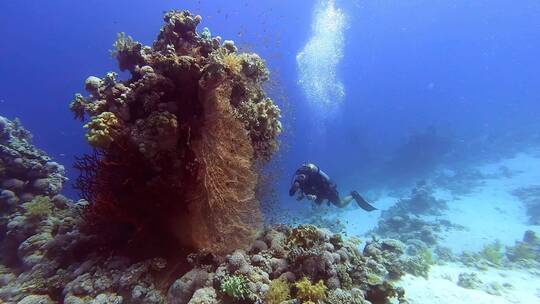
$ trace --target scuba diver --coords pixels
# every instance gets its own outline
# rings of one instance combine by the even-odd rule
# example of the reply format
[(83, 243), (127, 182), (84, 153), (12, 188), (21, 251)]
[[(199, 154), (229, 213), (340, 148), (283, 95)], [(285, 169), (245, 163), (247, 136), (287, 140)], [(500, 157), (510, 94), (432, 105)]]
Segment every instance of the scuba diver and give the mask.
[(370, 211), (376, 210), (376, 208), (369, 204), (365, 199), (361, 197), (357, 191), (353, 191), (347, 196), (341, 199), (337, 190), (337, 185), (330, 180), (329, 176), (322, 171), (314, 164), (309, 163), (303, 165), (297, 169), (293, 177), (289, 194), (290, 196), (294, 196), (298, 192), (297, 200), (301, 200), (305, 197), (310, 200), (312, 200), (320, 206), (324, 200), (328, 200), (327, 203), (331, 203), (340, 208), (346, 207), (354, 198), (359, 207), (369, 212)]

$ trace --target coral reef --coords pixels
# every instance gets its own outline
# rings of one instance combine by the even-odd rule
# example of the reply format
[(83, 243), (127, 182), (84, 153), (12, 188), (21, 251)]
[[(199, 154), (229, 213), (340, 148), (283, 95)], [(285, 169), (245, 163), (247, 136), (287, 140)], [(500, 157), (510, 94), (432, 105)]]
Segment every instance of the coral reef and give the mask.
[(451, 261), (456, 259), (450, 250), (438, 246), (438, 241), (442, 238), (441, 234), (450, 229), (463, 229), (465, 228), (454, 224), (447, 220), (437, 217), (444, 211), (448, 209), (446, 201), (438, 199), (434, 196), (433, 191), (426, 181), (421, 181), (413, 188), (409, 197), (398, 200), (395, 205), (382, 212), (377, 225), (369, 234), (373, 236), (399, 240), (402, 242), (402, 250), (408, 254), (403, 260), (403, 270), (415, 276), (420, 276), (427, 278), (429, 274), (430, 267), (438, 261)]
[(169, 303), (211, 304), (224, 303), (327, 303), (387, 303), (390, 298), (396, 298), (402, 303), (406, 303), (402, 289), (394, 287), (390, 282), (399, 278), (405, 271), (407, 259), (403, 255), (403, 243), (391, 240), (371, 240), (367, 241), (362, 254), (358, 249), (359, 239), (346, 239), (327, 230), (308, 225), (291, 228), (282, 225), (269, 228), (254, 241), (248, 250), (239, 249), (223, 257), (204, 251), (189, 255), (188, 260), (191, 269), (182, 270), (179, 276), (177, 267), (168, 260), (161, 258), (154, 258), (137, 261), (124, 256), (105, 254), (101, 252), (99, 239), (79, 229), (85, 226), (80, 216), (88, 202), (81, 200), (75, 204), (59, 194), (51, 198), (44, 196), (36, 196), (29, 206), (14, 209), (8, 219), (2, 263), (0, 274), (3, 284), (0, 288), (0, 299), (9, 303), (39, 301), (46, 303)]
[(439, 238), (438, 234), (443, 231), (444, 226), (443, 226), (436, 222), (431, 222), (419, 217), (409, 214), (392, 215), (392, 208), (383, 212), (377, 226), (372, 232), (382, 237), (399, 239), (405, 243), (415, 242), (413, 244), (421, 244), (422, 247), (428, 245), (432, 246), (436, 244)]
[(312, 284), (305, 276), (301, 280), (297, 281), (294, 285), (297, 291), (296, 292), (297, 298), (303, 303), (320, 303), (326, 299), (327, 288), (321, 279), (317, 284)]
[[(40, 261), (43, 256), (42, 245), (52, 238), (52, 232), (70, 219), (62, 219), (55, 222), (47, 222), (47, 216), (52, 212), (53, 208), (64, 208), (65, 198), (58, 194), (66, 180), (64, 167), (53, 161), (43, 152), (31, 144), (31, 134), (16, 120), (12, 121), (0, 116), (0, 259), (4, 265), (16, 268), (23, 267), (31, 267)], [(44, 224), (39, 223), (44, 220)]]
[(220, 291), (230, 297), (234, 300), (237, 301), (249, 299), (252, 294), (248, 286), (248, 281), (244, 276), (240, 275), (227, 276), (221, 283)]
[[(171, 286), (168, 293), (170, 303), (197, 303), (200, 294), (214, 294), (215, 301), (210, 303), (229, 303), (234, 300), (243, 303), (295, 303), (337, 303), (384, 303), (393, 297), (400, 298), (404, 304), (403, 289), (393, 287), (390, 281), (397, 279), (403, 274), (404, 261), (401, 257), (403, 253), (392, 240), (371, 241), (366, 244), (363, 255), (357, 248), (358, 244), (355, 240), (330, 241), (340, 238), (326, 230), (311, 226), (303, 226), (292, 228), (281, 225), (270, 228), (254, 243), (249, 251), (237, 250), (223, 259), (216, 259), (203, 252), (191, 255), (190, 260), (194, 268)], [(172, 301), (180, 298), (184, 300)]]
[(32, 135), (20, 123), (17, 119), (11, 121), (6, 118), (0, 116), (0, 209), (9, 209), (19, 202), (29, 202), (37, 195), (53, 196), (59, 193), (63, 183), (67, 180), (64, 167), (54, 161), (42, 151), (33, 146), (31, 142)]
[(524, 233), (522, 241), (517, 241), (514, 246), (506, 247), (506, 256), (511, 262), (523, 264), (527, 267), (534, 266), (537, 268), (540, 268), (540, 239), (534, 231), (529, 230)]
[(433, 220), (422, 217), (422, 215), (439, 215), (448, 208), (446, 201), (435, 198), (432, 190), (426, 182), (423, 181), (418, 183), (416, 187), (412, 189), (411, 194), (408, 198), (402, 198), (392, 207), (382, 212), (377, 227), (371, 232), (383, 237), (398, 239), (405, 243), (421, 248), (427, 245), (432, 246), (436, 245), (440, 233), (447, 229), (464, 229), (446, 220), (437, 218)]
[(431, 265), (435, 264), (435, 262), (432, 255), (431, 250), (427, 248), (422, 248), (418, 254), (408, 257), (405, 261), (404, 266), (405, 271), (416, 276), (421, 276), (427, 279), (429, 274), (429, 270)]
[(468, 289), (472, 289), (481, 290), (489, 294), (498, 296), (502, 296), (503, 287), (498, 282), (494, 281), (488, 283), (483, 281), (479, 278), (477, 273), (473, 272), (468, 272), (466, 273), (460, 273), (458, 277), (457, 285), (464, 288)]
[(468, 289), (477, 289), (483, 284), (482, 282), (475, 273), (460, 273), (457, 285)]
[(271, 304), (279, 304), (290, 299), (290, 295), (291, 291), (288, 281), (284, 278), (279, 278), (271, 281), (268, 291), (265, 298), (266, 303)]
[(127, 81), (119, 81), (113, 71), (101, 79), (92, 75), (85, 81), (85, 88), (90, 96), (76, 95), (70, 106), (76, 118), (90, 120), (85, 124), (87, 141), (96, 149), (95, 154), (81, 157), (76, 166), (82, 173), (76, 184), (82, 195), (89, 203), (84, 212), (89, 225), (88, 230), (103, 235), (103, 241), (128, 251), (136, 247), (139, 253), (161, 248), (164, 255), (176, 248), (206, 249), (222, 255), (252, 243), (262, 226), (262, 217), (255, 191), (259, 181), (259, 165), (267, 162), (278, 148), (277, 138), (281, 131), (280, 110), (261, 88), (269, 75), (263, 60), (257, 54), (238, 54), (234, 42), (226, 40), (222, 44), (220, 37), (212, 37), (207, 28), (199, 34), (196, 29), (202, 18), (187, 11), (169, 11), (164, 18), (165, 23), (152, 46), (144, 46), (123, 33), (119, 34), (112, 55), (117, 59), (120, 70), (128, 70), (131, 76)]
[[(83, 156), (76, 163), (82, 174), (76, 185), (85, 199), (74, 202), (59, 194), (64, 181), (63, 168), (29, 143), (30, 135), (15, 121), (0, 118), (1, 239), (0, 254), (0, 303), (165, 303), (182, 304), (275, 303), (380, 304), (392, 302), (406, 303), (403, 289), (393, 285), (414, 263), (404, 254), (406, 245), (397, 240), (369, 239), (360, 251), (360, 241), (309, 225), (294, 227), (278, 225), (263, 229), (255, 191), (258, 180), (257, 166), (267, 160), (277, 148), (276, 136), (280, 133), (279, 110), (265, 95), (260, 86), (269, 76), (261, 59), (254, 54), (237, 54), (234, 44), (211, 36), (207, 29), (198, 35), (195, 28), (202, 19), (187, 12), (172, 11), (165, 15), (166, 22), (153, 46), (144, 46), (124, 34), (119, 34), (113, 54), (118, 60), (120, 70), (130, 71), (131, 79), (118, 82), (115, 73), (109, 73), (103, 78), (89, 77), (84, 85), (90, 96), (76, 95), (71, 107), (76, 117), (83, 120), (87, 117), (88, 141), (95, 149), (94, 154)], [(417, 251), (426, 261), (428, 253)]]
[(477, 189), (485, 184), (485, 179), (492, 177), (482, 173), (478, 170), (472, 169), (465, 169), (461, 168), (456, 170), (445, 170), (436, 175), (432, 180), (434, 185), (449, 190), (454, 197), (464, 196), (474, 192)]
[(502, 251), (502, 245), (499, 240), (497, 240), (493, 242), (494, 243), (484, 245), (484, 246), (480, 253), (481, 257), (488, 261), (494, 265), (496, 266), (500, 266), (503, 262), (504, 254)]
[(508, 246), (504, 247), (498, 239), (491, 243), (485, 244), (483, 248), (478, 252), (463, 251), (457, 260), (468, 267), (473, 267), (482, 271), (486, 270), (490, 267), (494, 268), (505, 269), (519, 268), (526, 269), (532, 272), (536, 272), (540, 267), (540, 239), (533, 230), (527, 230), (524, 234), (522, 241), (516, 241), (514, 246)]
[(521, 200), (527, 209), (527, 213), (529, 217), (530, 224), (535, 225), (540, 225), (540, 186), (536, 185), (537, 186), (533, 186), (518, 188), (513, 191), (512, 190), (512, 194)]
[(448, 209), (446, 201), (439, 199), (434, 197), (432, 188), (428, 184), (426, 181), (421, 181), (417, 183), (416, 187), (412, 189), (410, 196), (407, 198), (402, 198), (396, 203), (395, 208), (404, 211), (401, 213), (410, 213), (418, 215), (441, 215), (443, 210), (444, 211)]
[[(76, 203), (59, 194), (47, 196), (45, 190), (38, 195), (31, 197), (30, 201), (23, 203), (16, 200), (14, 204), (3, 205), (1, 214), (0, 279), (0, 303), (123, 303), (165, 303), (163, 290), (158, 288), (158, 275), (163, 272), (167, 261), (158, 258), (137, 262), (120, 256), (106, 257), (100, 254), (99, 243), (95, 236), (86, 235), (79, 229), (82, 225), (81, 212), (87, 202), (81, 201)], [(26, 167), (17, 171), (18, 176), (28, 176), (39, 173), (38, 167)], [(46, 155), (27, 144), (25, 148), (35, 152), (49, 162)], [(55, 176), (47, 180), (55, 186), (56, 181)], [(22, 163), (37, 161), (34, 157)], [(7, 199), (13, 199), (15, 193)]]

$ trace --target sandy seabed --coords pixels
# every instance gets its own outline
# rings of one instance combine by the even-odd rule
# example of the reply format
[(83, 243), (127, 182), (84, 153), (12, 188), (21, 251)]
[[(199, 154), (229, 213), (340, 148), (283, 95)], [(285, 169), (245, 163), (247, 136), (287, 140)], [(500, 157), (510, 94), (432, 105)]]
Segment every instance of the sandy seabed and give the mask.
[[(515, 241), (521, 240), (526, 229), (540, 233), (540, 226), (528, 225), (525, 207), (519, 199), (510, 193), (517, 188), (535, 185), (540, 185), (540, 157), (537, 152), (518, 154), (514, 157), (473, 168), (487, 176), (494, 175), (501, 167), (505, 167), (513, 174), (509, 177), (488, 178), (471, 193), (457, 197), (444, 189), (435, 189), (435, 197), (447, 200), (449, 208), (442, 217), (456, 224), (464, 226), (464, 230), (451, 230), (442, 234), (443, 238), (439, 243), (451, 249), (456, 254), (466, 251), (478, 252), (485, 245), (498, 240), (505, 246), (514, 245)], [(421, 304), (456, 303), (492, 304), (501, 303), (520, 303), (527, 304), (540, 303), (540, 271), (529, 269), (503, 269), (489, 268), (483, 271), (457, 263), (447, 263), (443, 265), (435, 265), (431, 268), (428, 280), (407, 274), (397, 283), (405, 288), (407, 297), (410, 303)], [(347, 235), (363, 235), (376, 226), (380, 211), (367, 214), (361, 210), (351, 208), (340, 212), (340, 218), (347, 226)], [(486, 285), (494, 283), (504, 287), (500, 289), (500, 295), (489, 294), (484, 288), (467, 289), (457, 285), (459, 273), (474, 273)], [(393, 205), (397, 199), (390, 196), (382, 196), (376, 202), (377, 208), (384, 210)]]

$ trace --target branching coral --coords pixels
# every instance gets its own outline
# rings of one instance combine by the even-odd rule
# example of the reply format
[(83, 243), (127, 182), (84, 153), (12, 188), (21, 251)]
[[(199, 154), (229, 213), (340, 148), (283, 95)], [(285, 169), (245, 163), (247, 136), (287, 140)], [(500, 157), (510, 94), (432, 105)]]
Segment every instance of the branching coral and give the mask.
[(321, 303), (326, 297), (327, 288), (322, 280), (315, 284), (312, 284), (310, 280), (306, 276), (301, 279), (294, 284), (297, 290), (296, 296), (301, 303)]
[(499, 240), (497, 240), (493, 242), (494, 243), (484, 245), (483, 249), (480, 253), (481, 257), (485, 259), (495, 265), (500, 266), (504, 257), (504, 255), (502, 251), (502, 245)]
[(241, 73), (242, 69), (242, 61), (240, 57), (237, 54), (233, 53), (228, 53), (227, 51), (227, 53), (223, 55), (222, 60), (223, 64), (230, 73), (237, 75)]
[(117, 39), (113, 45), (115, 49), (111, 51), (111, 55), (117, 58), (119, 62), (119, 67), (121, 71), (128, 70), (132, 71), (136, 64), (140, 64), (144, 62), (144, 60), (141, 54), (142, 44), (133, 40), (131, 36), (127, 36), (122, 32), (117, 34)]
[(221, 284), (221, 291), (229, 296), (235, 300), (243, 300), (247, 299), (251, 296), (251, 292), (247, 284), (248, 283), (247, 279), (243, 276), (239, 275), (232, 275), (234, 276), (229, 276), (225, 278)]
[(290, 298), (290, 287), (288, 282), (282, 278), (273, 280), (270, 284), (270, 286), (266, 296), (266, 303), (271, 304), (280, 304)]
[(507, 247), (506, 250), (506, 254), (510, 261), (515, 262), (523, 262), (527, 263), (532, 261), (536, 261), (540, 260), (540, 239), (533, 230), (527, 230), (524, 235), (522, 241), (516, 241), (515, 246)]

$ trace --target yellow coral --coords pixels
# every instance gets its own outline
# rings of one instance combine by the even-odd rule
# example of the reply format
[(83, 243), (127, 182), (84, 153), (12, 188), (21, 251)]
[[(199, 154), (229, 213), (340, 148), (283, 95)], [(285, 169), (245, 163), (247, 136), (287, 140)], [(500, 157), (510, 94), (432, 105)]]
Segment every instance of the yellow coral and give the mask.
[(279, 304), (289, 299), (290, 295), (290, 287), (288, 283), (285, 279), (281, 278), (282, 279), (276, 279), (271, 281), (270, 286), (268, 292), (266, 296), (266, 303), (271, 304)]
[(118, 129), (120, 128), (120, 122), (113, 112), (104, 112), (92, 118), (84, 127), (88, 129), (88, 133), (86, 135), (88, 142), (93, 146), (97, 148), (101, 148), (105, 149), (109, 147), (118, 133)]
[(225, 68), (234, 74), (240, 74), (242, 70), (242, 61), (241, 57), (240, 57), (234, 53), (228, 53), (224, 55), (223, 56), (222, 61)]
[(42, 217), (47, 215), (51, 212), (52, 206), (51, 202), (47, 196), (40, 196), (42, 195), (32, 198), (34, 199), (30, 202), (26, 203), (23, 205), (26, 210), (26, 214), (29, 216), (34, 217)]
[(304, 304), (311, 303), (315, 304), (321, 302), (326, 298), (326, 294), (327, 288), (321, 279), (317, 284), (312, 284), (310, 280), (306, 277), (304, 277), (295, 283), (295, 286), (297, 290), (297, 298), (300, 302)]

